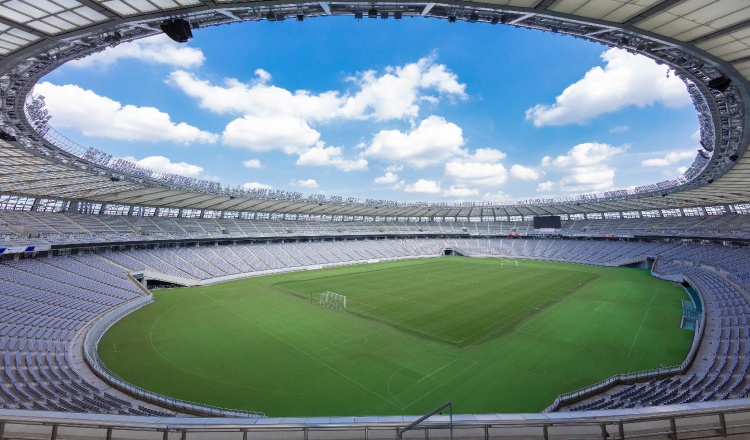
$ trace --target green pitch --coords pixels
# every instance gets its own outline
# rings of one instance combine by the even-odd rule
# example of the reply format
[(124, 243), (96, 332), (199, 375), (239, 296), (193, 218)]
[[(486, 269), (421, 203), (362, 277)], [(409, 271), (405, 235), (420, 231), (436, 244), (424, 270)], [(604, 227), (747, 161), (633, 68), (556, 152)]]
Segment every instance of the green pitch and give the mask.
[[(262, 411), (271, 416), (310, 416), (423, 414), (450, 399), (460, 413), (539, 412), (560, 394), (605, 379), (611, 375), (682, 363), (694, 334), (680, 328), (680, 299), (688, 299), (683, 289), (650, 277), (647, 271), (537, 261), (519, 260), (520, 267), (501, 266), (498, 259), (442, 258), (362, 265), (253, 278), (213, 286), (156, 291), (156, 302), (122, 319), (103, 336), (98, 353), (107, 366), (126, 380), (147, 389), (186, 400), (227, 407)], [(347, 296), (345, 311), (335, 311), (310, 300), (313, 294), (327, 291)]]

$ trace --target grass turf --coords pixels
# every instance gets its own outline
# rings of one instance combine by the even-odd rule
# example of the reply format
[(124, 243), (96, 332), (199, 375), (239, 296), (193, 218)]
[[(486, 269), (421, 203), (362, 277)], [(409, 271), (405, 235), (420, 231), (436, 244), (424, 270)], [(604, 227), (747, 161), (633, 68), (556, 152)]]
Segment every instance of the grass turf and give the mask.
[[(558, 395), (620, 373), (677, 364), (685, 359), (693, 333), (679, 328), (681, 312), (679, 300), (688, 298), (681, 288), (650, 277), (647, 271), (521, 260), (519, 268), (500, 266), (498, 259), (440, 258), (344, 267), (246, 279), (213, 286), (156, 291), (156, 302), (122, 319), (103, 336), (98, 353), (107, 366), (126, 380), (150, 390), (188, 400), (220, 406), (264, 411), (268, 416), (294, 416), (422, 414), (451, 399), (457, 412), (468, 413), (507, 412), (539, 412)], [(311, 303), (308, 294), (327, 290), (346, 295), (348, 312), (339, 312)]]

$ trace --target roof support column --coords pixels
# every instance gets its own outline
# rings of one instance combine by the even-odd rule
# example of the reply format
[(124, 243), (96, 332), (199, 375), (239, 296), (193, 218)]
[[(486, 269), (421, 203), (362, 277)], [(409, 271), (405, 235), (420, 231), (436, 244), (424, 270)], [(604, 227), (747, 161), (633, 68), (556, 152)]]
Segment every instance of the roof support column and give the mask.
[(39, 198), (35, 198), (31, 208), (31, 211), (37, 211), (39, 206), (40, 199)]
[(178, 212), (177, 218), (178, 216), (178, 218), (182, 218), (183, 214), (183, 210), (181, 207)]
[(158, 207), (157, 207), (154, 212), (154, 216), (157, 217), (158, 217), (160, 212), (160, 208)]
[[(99, 215), (103, 215), (106, 210), (107, 205), (106, 203), (102, 203), (100, 208), (97, 214)], [(129, 213), (132, 211), (133, 207), (131, 204)]]
[(203, 208), (200, 212), (199, 218), (203, 219), (204, 217), (205, 211)]
[(128, 214), (126, 215), (131, 216), (132, 216), (134, 211), (134, 205), (130, 205), (129, 209), (128, 210)]

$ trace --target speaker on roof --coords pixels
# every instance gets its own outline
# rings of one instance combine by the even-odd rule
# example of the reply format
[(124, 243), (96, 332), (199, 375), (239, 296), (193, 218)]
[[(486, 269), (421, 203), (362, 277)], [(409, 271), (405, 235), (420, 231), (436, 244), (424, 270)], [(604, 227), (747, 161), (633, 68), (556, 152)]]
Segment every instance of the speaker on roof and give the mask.
[(728, 78), (724, 76), (720, 76), (709, 81), (707, 85), (711, 89), (719, 91), (723, 93), (728, 89), (732, 81)]
[(165, 20), (160, 26), (163, 32), (171, 39), (179, 43), (185, 43), (193, 37), (191, 27), (189, 22), (183, 19), (174, 19), (172, 20)]
[(729, 159), (732, 161), (737, 161), (739, 157), (737, 154), (732, 154), (734, 155), (729, 156)]

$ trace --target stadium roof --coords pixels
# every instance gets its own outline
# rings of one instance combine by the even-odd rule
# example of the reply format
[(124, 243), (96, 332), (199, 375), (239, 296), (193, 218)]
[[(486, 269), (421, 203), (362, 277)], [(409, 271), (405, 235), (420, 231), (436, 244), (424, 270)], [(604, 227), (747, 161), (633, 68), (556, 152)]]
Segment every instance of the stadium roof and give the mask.
[[(0, 124), (4, 133), (0, 142), (0, 181), (2, 194), (113, 204), (198, 209), (331, 215), (427, 217), (532, 215), (643, 210), (750, 203), (750, 160), (747, 156), (750, 64), (750, 3), (740, 0), (555, 0), (446, 1), (440, 2), (398, 1), (388, 3), (189, 0), (0, 0), (0, 84), (3, 94)], [(80, 147), (50, 131), (43, 113), (36, 111), (29, 93), (39, 78), (66, 62), (127, 41), (161, 33), (162, 21), (179, 17), (190, 22), (194, 30), (213, 25), (289, 17), (367, 14), (371, 8), (394, 14), (505, 24), (571, 35), (640, 53), (672, 67), (688, 86), (700, 119), (702, 149), (695, 163), (682, 178), (634, 189), (565, 199), (545, 199), (500, 203), (423, 203), (327, 198), (283, 192), (245, 191), (172, 175), (159, 175), (115, 159), (97, 150)]]

